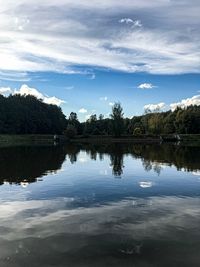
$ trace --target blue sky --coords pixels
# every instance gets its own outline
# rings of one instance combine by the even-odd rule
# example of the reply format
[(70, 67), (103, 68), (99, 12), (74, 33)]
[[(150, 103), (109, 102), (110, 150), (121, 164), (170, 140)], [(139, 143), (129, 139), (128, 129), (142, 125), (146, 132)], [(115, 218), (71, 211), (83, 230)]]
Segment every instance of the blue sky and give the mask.
[(199, 26), (200, 3), (198, 0), (184, 1), (156, 0), (152, 2), (148, 0), (125, 0), (121, 3), (113, 0), (79, 0), (75, 1), (69, 0), (43, 0), (30, 0), (6, 1), (0, 0), (0, 93), (6, 95), (11, 93), (32, 94), (40, 98), (45, 102), (60, 105), (67, 117), (71, 111), (77, 112), (81, 121), (93, 113), (108, 115), (114, 102), (121, 101), (126, 116), (139, 115), (144, 113), (145, 108), (152, 110), (162, 110), (173, 109), (177, 106), (184, 107), (191, 104), (200, 105), (200, 39)]

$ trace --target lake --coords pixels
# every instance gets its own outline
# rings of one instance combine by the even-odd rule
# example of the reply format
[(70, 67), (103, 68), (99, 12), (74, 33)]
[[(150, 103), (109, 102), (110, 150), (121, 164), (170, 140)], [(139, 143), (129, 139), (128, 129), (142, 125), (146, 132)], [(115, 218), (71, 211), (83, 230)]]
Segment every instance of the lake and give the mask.
[(193, 145), (167, 144), (144, 144), (75, 145), (51, 146), (0, 147), (0, 267), (45, 267), (50, 266), (67, 267), (102, 267), (107, 266), (124, 267), (160, 267), (164, 266), (191, 267), (200, 267), (200, 147)]

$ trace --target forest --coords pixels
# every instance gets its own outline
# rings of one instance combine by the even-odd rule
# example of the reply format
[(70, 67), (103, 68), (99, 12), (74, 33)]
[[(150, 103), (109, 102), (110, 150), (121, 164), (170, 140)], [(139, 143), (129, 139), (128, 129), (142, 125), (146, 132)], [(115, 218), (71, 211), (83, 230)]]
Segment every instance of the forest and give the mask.
[(66, 120), (64, 115), (62, 111), (58, 106), (46, 104), (34, 97), (30, 95), (26, 96), (16, 95), (11, 95), (7, 97), (0, 95), (0, 133), (3, 134), (62, 134), (66, 126)]
[(98, 118), (96, 114), (90, 116), (90, 118), (85, 122), (81, 123), (78, 121), (77, 114), (73, 112), (70, 115), (67, 121), (67, 127), (66, 134), (73, 136), (77, 134), (86, 136), (95, 135), (109, 135), (117, 137), (123, 136), (140, 135), (184, 134), (200, 134), (200, 106), (190, 106), (184, 109), (178, 107), (175, 111), (159, 112), (153, 113), (149, 113), (139, 116), (134, 116), (131, 118), (124, 118), (123, 108), (120, 103), (115, 103), (115, 105), (113, 106), (110, 118), (106, 118), (101, 114)]
[(84, 122), (80, 122), (76, 113), (72, 111), (67, 119), (60, 107), (44, 103), (33, 96), (10, 95), (9, 97), (0, 96), (0, 134), (64, 134), (70, 138), (81, 135), (86, 137), (99, 135), (104, 136), (111, 136), (118, 137), (122, 136), (147, 135), (178, 134), (200, 134), (200, 106), (190, 106), (183, 109), (178, 107), (175, 111), (158, 112), (152, 113), (149, 112), (140, 116), (134, 116), (131, 118), (125, 118), (124, 116), (123, 109), (120, 103), (115, 103), (111, 111), (110, 118), (105, 118), (101, 113), (98, 117), (96, 114), (91, 115), (89, 119)]

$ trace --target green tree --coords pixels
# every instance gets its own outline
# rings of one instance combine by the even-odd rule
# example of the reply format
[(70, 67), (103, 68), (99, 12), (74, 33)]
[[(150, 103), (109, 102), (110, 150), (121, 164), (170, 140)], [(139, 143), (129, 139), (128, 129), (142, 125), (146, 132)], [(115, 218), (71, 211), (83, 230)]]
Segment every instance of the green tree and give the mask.
[(71, 124), (72, 122), (72, 124), (78, 120), (77, 113), (73, 112), (71, 112), (69, 116), (69, 120)]
[(0, 133), (11, 134), (62, 134), (62, 133), (66, 126), (66, 120), (61, 108), (54, 105), (51, 105), (44, 103), (33, 96), (10, 95), (9, 97), (0, 96)]
[(134, 129), (133, 135), (136, 135), (137, 136), (142, 134), (142, 132), (140, 128), (138, 127)]
[(75, 129), (77, 133), (78, 134), (82, 134), (83, 132), (83, 128), (81, 124), (78, 119), (77, 113), (73, 112), (71, 112), (68, 119), (68, 124), (73, 126)]
[(112, 126), (113, 134), (115, 137), (119, 137), (123, 134), (124, 130), (124, 121), (123, 117), (124, 113), (123, 114), (123, 109), (120, 103), (115, 103), (112, 109), (111, 120), (112, 118)]

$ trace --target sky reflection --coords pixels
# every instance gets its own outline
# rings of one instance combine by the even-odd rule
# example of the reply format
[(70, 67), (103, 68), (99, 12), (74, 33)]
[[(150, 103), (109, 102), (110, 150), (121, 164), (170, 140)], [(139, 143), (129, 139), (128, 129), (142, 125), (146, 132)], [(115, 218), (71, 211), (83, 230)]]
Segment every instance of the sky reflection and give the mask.
[[(13, 165), (16, 173), (8, 171), (5, 177), (5, 167), (1, 173), (0, 200), (0, 244), (1, 248), (0, 267), (47, 266), (123, 266), (137, 266), (141, 267), (164, 266), (198, 266), (200, 259), (196, 252), (200, 249), (200, 234), (199, 230), (200, 220), (200, 193), (199, 173), (200, 165), (187, 159), (192, 156), (196, 148), (180, 148), (170, 157), (171, 147), (162, 148), (162, 154), (153, 146), (138, 146), (130, 148), (124, 147), (87, 148), (89, 147), (51, 148), (38, 153), (36, 148), (17, 148), (16, 153), (18, 157), (17, 164), (22, 164), (25, 157), (27, 166), (25, 176), (22, 168), (17, 166), (14, 162), (10, 162), (10, 169)], [(2, 150), (1, 168), (8, 166), (8, 162), (4, 162), (4, 155), (14, 152), (14, 148)], [(34, 159), (35, 169), (32, 173), (32, 168), (28, 169)], [(50, 162), (43, 158), (47, 152)]]

